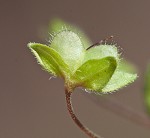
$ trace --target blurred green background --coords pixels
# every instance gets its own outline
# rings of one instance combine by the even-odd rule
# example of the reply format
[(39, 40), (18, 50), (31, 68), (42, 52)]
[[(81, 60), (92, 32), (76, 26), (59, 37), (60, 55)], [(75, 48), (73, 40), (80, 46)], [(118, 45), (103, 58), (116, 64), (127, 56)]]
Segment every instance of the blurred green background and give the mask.
[[(143, 85), (145, 69), (150, 58), (150, 48), (149, 43), (150, 31), (149, 27), (150, 21), (150, 1), (146, 0), (141, 1), (119, 0), (114, 1), (98, 0), (89, 1), (83, 0), (34, 0), (26, 1), (18, 0), (8, 1), (0, 0), (0, 73), (0, 138), (86, 138), (86, 135), (81, 132), (73, 122), (70, 117), (66, 108), (64, 89), (62, 80), (57, 78), (49, 80), (50, 76), (48, 73), (41, 70), (26, 45), (29, 42), (36, 42), (47, 43), (48, 39), (42, 40), (40, 36), (49, 23), (53, 18), (57, 17), (74, 24), (82, 28), (94, 43), (108, 36), (113, 35), (115, 36), (115, 40), (118, 44), (123, 57), (134, 63), (137, 66), (139, 78), (132, 84), (127, 87), (120, 90), (116, 93), (108, 95), (112, 98), (115, 99), (139, 112), (145, 112), (145, 109), (143, 99)], [(83, 123), (95, 132), (106, 138), (150, 138), (150, 130), (141, 126), (137, 125), (114, 114), (102, 108), (87, 98), (81, 89), (77, 89), (73, 95), (73, 103), (74, 109), (77, 115)]]

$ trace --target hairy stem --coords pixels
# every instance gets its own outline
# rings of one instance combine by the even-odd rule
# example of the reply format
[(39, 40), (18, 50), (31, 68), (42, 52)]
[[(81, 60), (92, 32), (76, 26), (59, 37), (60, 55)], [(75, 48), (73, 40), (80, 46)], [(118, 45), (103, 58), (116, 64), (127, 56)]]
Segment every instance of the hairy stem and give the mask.
[(78, 127), (91, 138), (101, 138), (101, 137), (95, 134), (81, 123), (75, 114), (73, 110), (73, 109), (71, 101), (71, 96), (72, 92), (69, 92), (66, 88), (65, 90), (66, 98), (67, 108), (69, 112), (71, 117)]

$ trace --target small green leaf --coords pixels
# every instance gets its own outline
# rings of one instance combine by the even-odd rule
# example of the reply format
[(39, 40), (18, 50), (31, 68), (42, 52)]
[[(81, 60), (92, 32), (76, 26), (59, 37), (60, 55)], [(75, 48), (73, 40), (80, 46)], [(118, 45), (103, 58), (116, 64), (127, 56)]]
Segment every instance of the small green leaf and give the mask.
[(118, 90), (118, 89), (123, 87), (134, 81), (137, 77), (137, 75), (135, 74), (128, 73), (123, 71), (117, 70), (116, 70), (113, 75), (109, 82), (108, 83), (102, 90), (102, 92), (106, 93), (108, 92), (112, 92)]
[(87, 89), (94, 91), (101, 92), (102, 89), (107, 83), (111, 77), (115, 70), (117, 65), (116, 61), (114, 57), (108, 57), (101, 59), (97, 59), (89, 60), (82, 65), (82, 66), (78, 68), (74, 75), (75, 81), (79, 84), (77, 85), (82, 86), (86, 88)]
[(60, 55), (65, 62), (68, 66), (72, 73), (73, 72), (82, 64), (82, 62), (84, 57), (85, 51), (79, 37), (78, 36), (78, 35), (71, 31), (63, 31), (59, 33), (58, 33), (54, 38), (50, 46), (52, 48), (56, 50)]
[(51, 21), (50, 22), (48, 27), (48, 31), (51, 32), (59, 33), (60, 32), (65, 29), (66, 26), (68, 29), (69, 25), (67, 23), (60, 19), (56, 18)]
[(76, 25), (70, 24), (69, 23), (64, 21), (60, 19), (55, 19), (51, 21), (49, 25), (49, 29), (48, 27), (49, 32), (53, 32), (58, 33), (65, 30), (69, 30), (77, 34), (78, 34), (78, 35), (81, 39), (83, 46), (85, 49), (89, 47), (92, 43), (91, 42), (84, 32), (78, 27)]
[(95, 59), (99, 59), (104, 58), (110, 56), (116, 58), (117, 62), (119, 60), (119, 56), (118, 51), (116, 46), (112, 45), (101, 45), (93, 47), (86, 51), (85, 58), (84, 57), (84, 62), (86, 62), (88, 60)]
[(147, 110), (147, 111), (150, 116), (150, 64), (147, 68), (147, 70), (145, 76), (145, 81), (144, 94), (144, 99)]
[(137, 71), (136, 67), (128, 61), (124, 59), (121, 59), (119, 63), (118, 70), (121, 70), (125, 72), (132, 73), (136, 73)]
[(28, 46), (31, 50), (37, 59), (37, 60), (42, 67), (47, 71), (50, 73), (54, 74), (52, 75), (60, 76), (64, 77), (64, 74), (66, 74), (70, 73), (68, 69), (68, 67), (57, 52), (53, 49), (45, 45), (37, 43), (29, 43)]

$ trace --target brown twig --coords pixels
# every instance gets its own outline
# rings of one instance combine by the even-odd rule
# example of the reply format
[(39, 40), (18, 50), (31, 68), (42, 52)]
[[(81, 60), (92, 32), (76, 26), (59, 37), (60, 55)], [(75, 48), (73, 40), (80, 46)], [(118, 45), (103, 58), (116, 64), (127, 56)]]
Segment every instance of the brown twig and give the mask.
[[(87, 48), (86, 50), (92, 49), (91, 48), (102, 44), (107, 42), (109, 40), (113, 40), (114, 36), (110, 36), (104, 39), (99, 41), (100, 42), (95, 43)], [(113, 41), (112, 45), (114, 43)]]
[(90, 130), (81, 123), (75, 114), (73, 110), (72, 104), (71, 101), (71, 96), (72, 92), (70, 92), (66, 89), (65, 88), (65, 92), (66, 98), (67, 108), (69, 112), (71, 117), (78, 127), (84, 132), (91, 138), (101, 138), (101, 137), (97, 135)]

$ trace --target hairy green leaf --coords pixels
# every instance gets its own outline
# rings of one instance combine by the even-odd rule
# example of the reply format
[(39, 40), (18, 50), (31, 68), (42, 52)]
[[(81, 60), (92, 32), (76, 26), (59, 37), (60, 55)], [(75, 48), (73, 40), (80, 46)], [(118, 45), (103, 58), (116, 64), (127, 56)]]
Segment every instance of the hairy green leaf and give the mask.
[(79, 84), (77, 85), (82, 86), (86, 88), (87, 89), (94, 91), (101, 92), (102, 89), (107, 83), (111, 77), (115, 70), (117, 65), (116, 61), (114, 57), (105, 57), (107, 58), (97, 59), (89, 60), (82, 65), (82, 66), (78, 68), (74, 75), (75, 81)]
[(52, 74), (58, 76), (63, 76), (64, 78), (64, 75), (70, 73), (68, 67), (68, 65), (64, 62), (59, 54), (53, 49), (45, 45), (37, 43), (29, 43), (28, 46), (31, 50), (37, 59), (37, 60), (42, 67), (47, 71)]
[(84, 62), (86, 62), (88, 60), (95, 59), (99, 59), (104, 58), (110, 56), (116, 58), (117, 62), (119, 60), (119, 56), (118, 51), (116, 46), (112, 45), (101, 45), (93, 47), (86, 51), (85, 58), (84, 57)]
[(83, 46), (85, 49), (89, 47), (92, 43), (91, 42), (84, 32), (78, 27), (76, 25), (70, 24), (69, 23), (64, 21), (60, 19), (55, 19), (51, 21), (49, 25), (49, 32), (53, 32), (58, 33), (64, 30), (69, 30), (77, 34), (78, 34), (78, 35), (81, 39), (81, 41), (83, 45)]
[(79, 37), (78, 36), (78, 35), (71, 31), (63, 31), (59, 33), (54, 37), (54, 38), (50, 46), (57, 51), (68, 66), (72, 73), (73, 72), (82, 64), (82, 62), (84, 57), (85, 51)]
[(137, 71), (136, 67), (128, 61), (124, 59), (121, 59), (119, 63), (118, 70), (121, 70), (125, 72), (132, 73), (136, 73)]
[(108, 83), (102, 90), (104, 93), (111, 92), (118, 90), (118, 89), (123, 87), (134, 81), (137, 77), (137, 75), (135, 74), (128, 73), (123, 71), (117, 70), (116, 70), (113, 75), (109, 82)]

